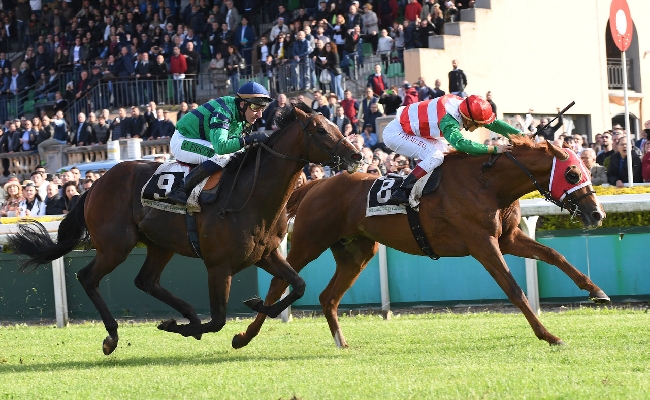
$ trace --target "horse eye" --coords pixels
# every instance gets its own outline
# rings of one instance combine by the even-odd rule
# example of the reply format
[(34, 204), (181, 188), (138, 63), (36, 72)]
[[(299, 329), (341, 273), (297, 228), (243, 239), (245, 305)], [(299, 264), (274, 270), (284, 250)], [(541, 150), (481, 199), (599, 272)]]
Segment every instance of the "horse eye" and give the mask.
[(326, 134), (328, 133), (326, 129), (322, 127), (319, 127), (317, 131), (317, 132), (322, 134)]

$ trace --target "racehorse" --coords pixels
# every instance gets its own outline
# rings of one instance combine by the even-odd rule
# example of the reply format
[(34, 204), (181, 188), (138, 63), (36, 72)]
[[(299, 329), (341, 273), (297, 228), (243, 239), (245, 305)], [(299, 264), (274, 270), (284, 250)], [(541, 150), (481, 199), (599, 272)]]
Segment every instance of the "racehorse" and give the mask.
[(143, 206), (140, 197), (141, 189), (158, 167), (158, 163), (136, 161), (120, 163), (111, 169), (80, 198), (78, 204), (60, 224), (57, 243), (53, 242), (42, 225), (36, 223), (21, 225), (18, 234), (9, 239), (16, 253), (29, 256), (21, 267), (36, 266), (57, 259), (90, 240), (97, 252), (95, 258), (76, 275), (101, 316), (108, 333), (102, 347), (106, 356), (116, 348), (118, 341), (118, 325), (101, 296), (98, 287), (100, 280), (123, 262), (139, 241), (147, 246), (147, 257), (134, 283), (138, 288), (169, 305), (189, 320), (189, 324), (178, 324), (173, 320), (163, 321), (157, 328), (200, 339), (203, 333), (219, 331), (226, 323), (226, 309), (232, 275), (253, 264), (290, 283), (293, 288), (289, 301), (284, 299), (271, 307), (264, 307), (260, 299), (254, 310), (276, 315), (304, 294), (305, 283), (277, 250), (287, 230), (286, 203), (306, 162), (324, 163), (333, 162), (342, 164), (351, 172), (356, 171), (362, 156), (330, 121), (301, 102), (294, 108), (287, 109), (276, 121), (280, 129), (272, 134), (267, 144), (249, 148), (231, 161), (222, 177), (222, 194), (213, 204), (202, 204), (202, 212), (195, 213), (200, 248), (207, 269), (211, 318), (210, 322), (202, 323), (193, 307), (161, 286), (159, 280), (164, 268), (175, 253), (190, 257), (198, 257), (188, 238), (185, 215), (162, 211)]
[[(472, 256), (482, 264), (513, 303), (522, 311), (538, 338), (552, 344), (564, 343), (546, 329), (531, 308), (523, 292), (511, 274), (503, 258), (505, 254), (540, 260), (558, 267), (573, 280), (578, 287), (589, 292), (590, 298), (598, 304), (610, 301), (604, 292), (556, 251), (526, 236), (519, 227), (521, 213), (518, 199), (526, 193), (549, 186), (554, 158), (565, 161), (569, 154), (549, 142), (537, 144), (528, 138), (510, 137), (514, 144), (512, 153), (497, 160), (492, 156), (472, 156), (461, 153), (448, 154), (442, 168), (442, 177), (437, 191), (422, 197), (419, 209), (421, 224), (430, 244), (439, 256), (448, 257)], [(288, 261), (298, 272), (330, 247), (337, 265), (335, 274), (319, 298), (336, 346), (347, 347), (337, 316), (338, 304), (378, 249), (378, 242), (406, 253), (424, 255), (414, 238), (404, 214), (366, 217), (366, 201), (369, 190), (376, 176), (363, 174), (339, 175), (302, 186), (293, 193), (287, 205), (289, 215), (295, 218)], [(596, 228), (605, 216), (590, 184), (566, 196), (561, 203), (555, 198), (556, 203), (578, 214), (586, 228)], [(234, 336), (232, 344), (236, 349), (245, 346), (258, 334), (266, 316), (259, 314), (245, 331)], [(287, 285), (282, 279), (273, 278), (265, 302), (270, 304), (280, 297)], [(573, 164), (560, 179), (576, 183), (581, 170)]]

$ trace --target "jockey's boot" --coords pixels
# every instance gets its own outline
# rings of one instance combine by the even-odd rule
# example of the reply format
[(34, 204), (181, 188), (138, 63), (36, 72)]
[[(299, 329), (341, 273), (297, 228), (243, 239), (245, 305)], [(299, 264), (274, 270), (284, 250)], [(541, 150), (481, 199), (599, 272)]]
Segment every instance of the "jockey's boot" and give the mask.
[(188, 197), (194, 187), (200, 183), (203, 180), (223, 168), (209, 159), (193, 169), (183, 180), (180, 185), (176, 187), (167, 195), (167, 199), (172, 203), (178, 205), (186, 205)]
[(404, 179), (400, 187), (393, 192), (390, 199), (388, 200), (386, 204), (393, 205), (397, 205), (408, 204), (411, 191), (414, 185), (418, 180), (419, 178), (412, 173)]

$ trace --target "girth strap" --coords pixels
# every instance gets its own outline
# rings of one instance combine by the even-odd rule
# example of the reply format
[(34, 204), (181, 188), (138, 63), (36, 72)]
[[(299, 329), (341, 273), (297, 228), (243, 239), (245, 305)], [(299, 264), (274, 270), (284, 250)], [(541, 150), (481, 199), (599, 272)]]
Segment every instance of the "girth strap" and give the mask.
[(419, 212), (416, 211), (407, 205), (406, 208), (407, 214), (407, 218), (413, 235), (418, 245), (423, 252), (430, 258), (434, 260), (437, 260), (441, 257), (436, 254), (431, 246), (428, 241), (422, 228), (419, 216)]
[(195, 253), (198, 257), (202, 259), (202, 255), (199, 242), (199, 237), (197, 227), (195, 214), (189, 212), (185, 214), (186, 216), (186, 221), (188, 233), (188, 237), (191, 245)]

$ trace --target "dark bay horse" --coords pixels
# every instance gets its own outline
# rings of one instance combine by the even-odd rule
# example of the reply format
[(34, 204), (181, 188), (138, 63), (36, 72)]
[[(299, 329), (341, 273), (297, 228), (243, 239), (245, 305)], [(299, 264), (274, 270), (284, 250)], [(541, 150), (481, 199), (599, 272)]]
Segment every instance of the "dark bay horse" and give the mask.
[(164, 321), (158, 328), (199, 339), (202, 333), (219, 331), (226, 323), (226, 309), (232, 275), (253, 264), (291, 284), (293, 288), (290, 298), (267, 308), (260, 304), (254, 310), (276, 315), (304, 294), (304, 282), (277, 250), (287, 230), (285, 205), (306, 162), (326, 163), (330, 161), (341, 162), (350, 172), (355, 171), (362, 156), (330, 121), (302, 103), (287, 110), (277, 121), (280, 130), (274, 133), (266, 146), (247, 149), (248, 156), (241, 155), (230, 163), (223, 176), (221, 194), (215, 203), (202, 205), (202, 212), (195, 214), (200, 246), (208, 274), (211, 321), (202, 324), (193, 307), (161, 286), (159, 280), (164, 268), (175, 253), (190, 257), (197, 257), (188, 238), (185, 215), (166, 212), (142, 206), (140, 198), (141, 189), (160, 164), (149, 162), (123, 162), (112, 168), (81, 197), (77, 205), (60, 224), (57, 243), (53, 242), (41, 224), (20, 225), (20, 233), (9, 239), (16, 253), (30, 257), (22, 266), (39, 265), (61, 257), (89, 239), (97, 252), (95, 258), (79, 272), (77, 277), (100, 314), (108, 333), (103, 343), (103, 352), (108, 355), (116, 348), (118, 341), (118, 325), (101, 296), (98, 287), (100, 280), (125, 260), (135, 245), (140, 242), (147, 246), (147, 257), (134, 283), (138, 288), (169, 305), (189, 320), (189, 324), (177, 324), (174, 320)]
[[(453, 153), (447, 156), (442, 168), (442, 180), (436, 192), (421, 197), (420, 218), (428, 240), (437, 254), (444, 257), (472, 256), (482, 264), (514, 304), (522, 311), (538, 338), (553, 344), (564, 343), (546, 329), (531, 308), (523, 292), (511, 274), (503, 258), (503, 254), (541, 260), (558, 267), (573, 280), (578, 287), (589, 292), (589, 297), (597, 303), (610, 301), (604, 292), (556, 251), (529, 238), (519, 229), (520, 215), (519, 197), (536, 189), (532, 180), (522, 169), (526, 169), (543, 188), (549, 187), (550, 175), (554, 158), (565, 160), (568, 154), (548, 142), (537, 144), (526, 138), (515, 137), (511, 160), (503, 155), (482, 173), (482, 167), (489, 157)], [(330, 247), (336, 262), (336, 273), (320, 296), (320, 302), (335, 342), (340, 347), (347, 347), (337, 316), (338, 304), (378, 249), (378, 242), (403, 252), (418, 255), (424, 254), (414, 239), (405, 214), (365, 217), (367, 194), (376, 176), (364, 174), (336, 175), (329, 179), (311, 182), (295, 191), (288, 202), (288, 212), (295, 220), (288, 261), (298, 272)], [(600, 225), (605, 216), (591, 186), (587, 185), (566, 197), (564, 205), (578, 212), (585, 227), (592, 228)], [(244, 347), (258, 334), (266, 316), (260, 313), (246, 331), (233, 337), (233, 348)], [(269, 305), (280, 297), (287, 285), (282, 279), (273, 278), (266, 300)], [(573, 181), (576, 177), (572, 168), (561, 178)], [(516, 166), (514, 159), (520, 162), (524, 168)]]

